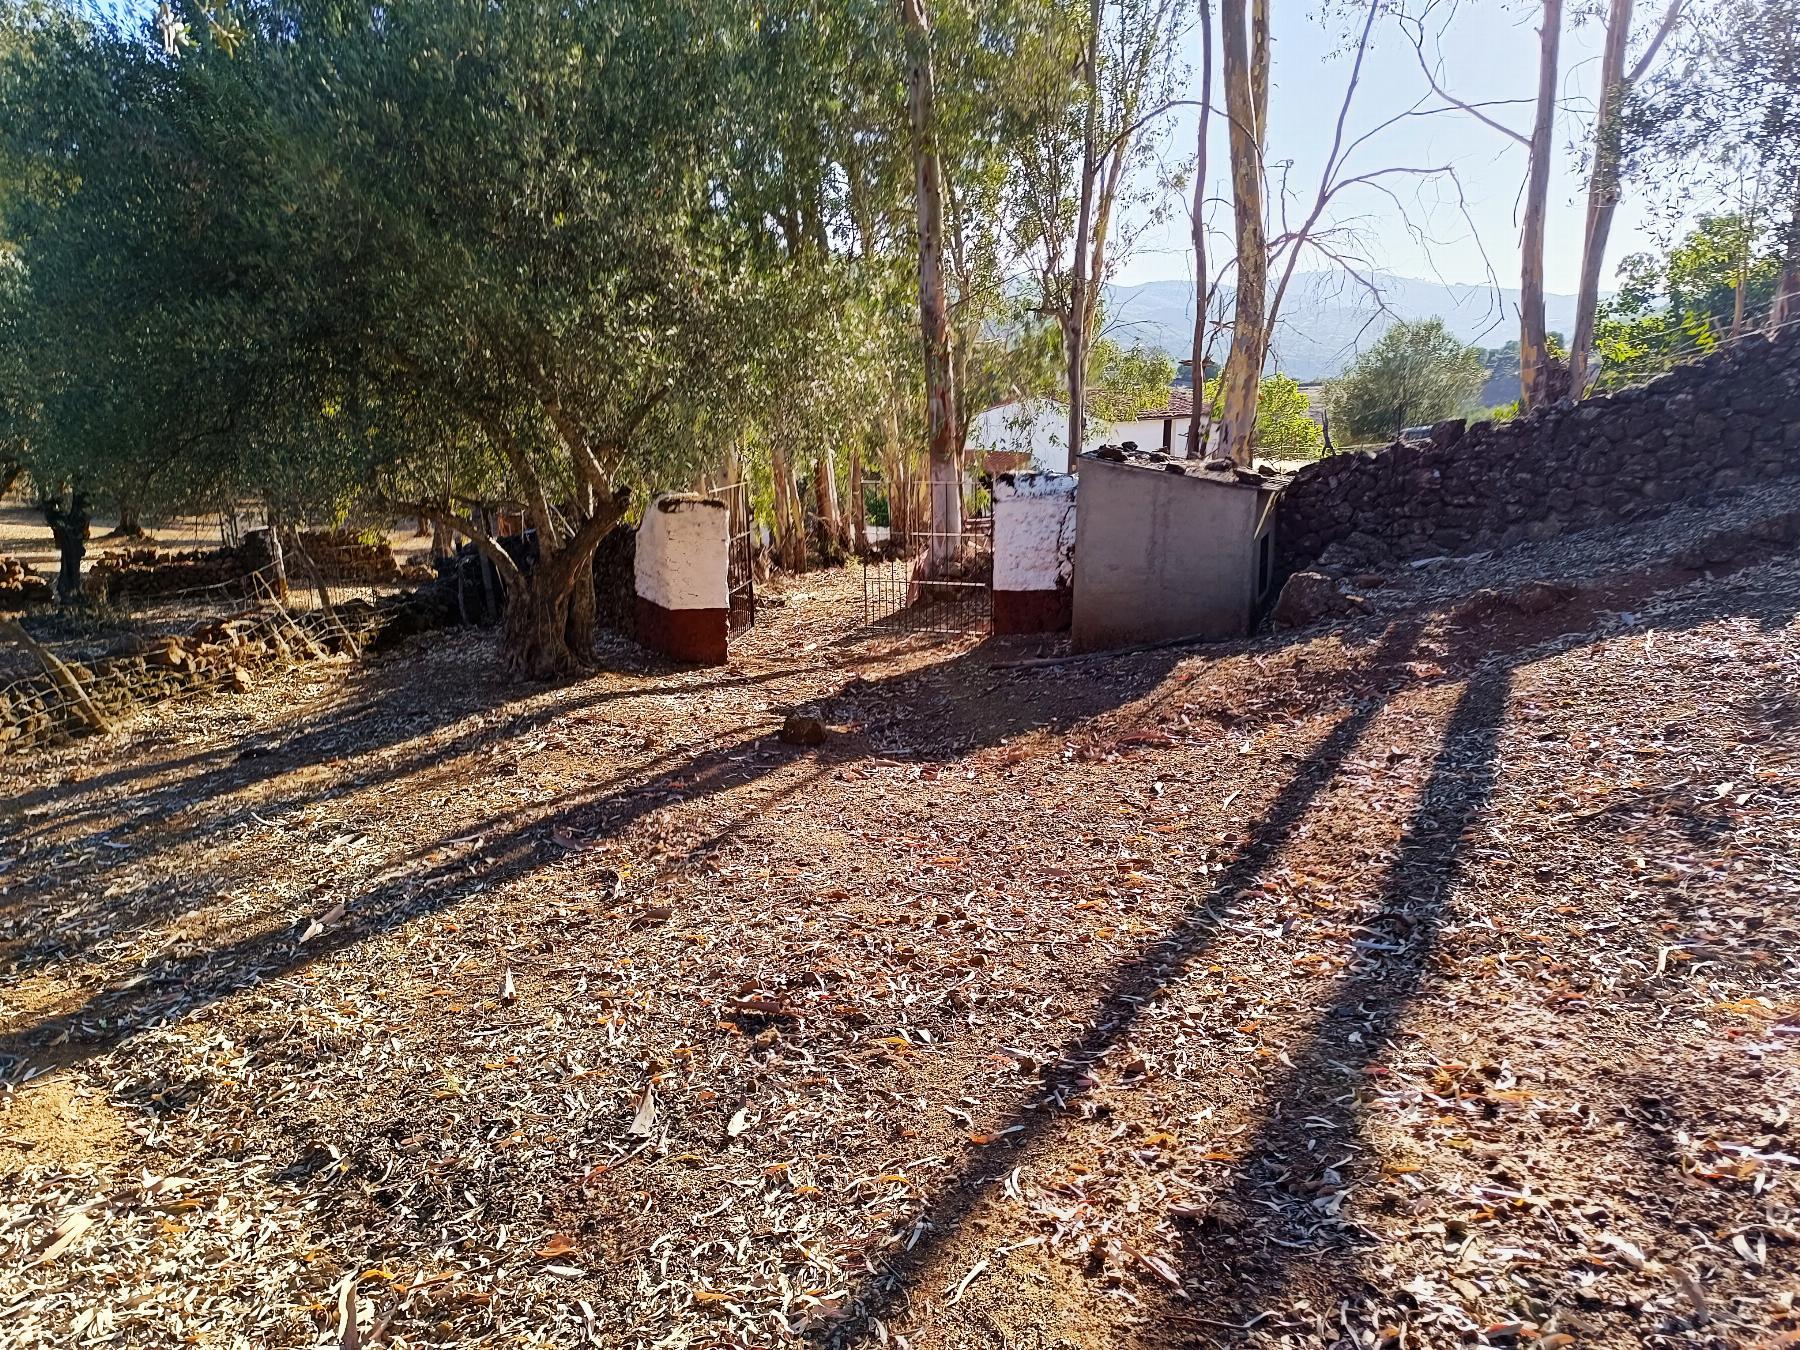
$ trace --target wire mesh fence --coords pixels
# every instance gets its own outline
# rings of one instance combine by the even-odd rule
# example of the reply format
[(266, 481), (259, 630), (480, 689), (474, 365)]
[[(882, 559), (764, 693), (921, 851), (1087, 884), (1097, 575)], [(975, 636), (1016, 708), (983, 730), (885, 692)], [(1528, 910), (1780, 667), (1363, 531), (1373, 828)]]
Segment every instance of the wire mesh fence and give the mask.
[[(168, 589), (140, 578), (113, 578), (111, 583), (93, 588), (85, 604), (32, 613), (24, 621), (31, 637), (62, 662), (89, 664), (133, 640), (144, 643), (185, 637), (219, 622), (237, 619), (293, 625), (299, 615), (314, 632), (348, 641), (351, 632), (339, 613), (375, 604), (413, 589), (417, 583), (398, 578), (382, 581), (334, 579), (321, 575), (304, 584), (280, 564), (269, 564), (210, 583)], [(0, 694), (10, 682), (31, 681), (41, 674), (41, 662), (22, 648), (0, 649)]]

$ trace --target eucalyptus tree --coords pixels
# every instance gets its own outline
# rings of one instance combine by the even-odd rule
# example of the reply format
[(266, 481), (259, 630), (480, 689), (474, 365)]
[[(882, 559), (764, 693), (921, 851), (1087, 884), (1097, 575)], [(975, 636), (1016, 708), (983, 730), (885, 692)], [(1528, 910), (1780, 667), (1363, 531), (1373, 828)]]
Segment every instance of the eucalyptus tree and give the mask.
[(1634, 90), (1644, 79), (1687, 7), (1688, 0), (1669, 0), (1638, 58), (1628, 70), (1626, 64), (1634, 17), (1634, 0), (1609, 0), (1601, 67), (1601, 85), (1593, 129), (1589, 173), (1589, 188), (1574, 330), (1570, 341), (1569, 376), (1571, 391), (1579, 397), (1588, 381), (1604, 260), (1631, 150), (1632, 119), (1627, 114)]
[(1041, 11), (1033, 49), (1037, 79), (1022, 80), (1017, 91), (1007, 215), (1014, 248), (1030, 268), (1038, 312), (1057, 323), (1063, 351), (1063, 390), (1068, 410), (1067, 444), (1071, 465), (1082, 444), (1104, 284), (1130, 242), (1121, 231), (1128, 205), (1154, 210), (1157, 185), (1145, 181), (1144, 172), (1154, 164), (1164, 127), (1163, 114), (1178, 103), (1179, 43), (1191, 15), (1190, 0), (1068, 0)]
[(1461, 0), (1401, 0), (1390, 11), (1414, 49), (1420, 69), (1433, 95), (1449, 110), (1457, 110), (1516, 143), (1526, 153), (1526, 170), (1520, 204), (1520, 323), (1519, 356), (1522, 407), (1530, 409), (1546, 405), (1562, 395), (1563, 371), (1550, 350), (1545, 304), (1545, 252), (1550, 178), (1557, 148), (1553, 140), (1558, 103), (1561, 43), (1564, 25), (1564, 0), (1529, 0), (1528, 7), (1538, 14), (1538, 52), (1531, 124), (1528, 131), (1509, 124), (1503, 111), (1507, 105), (1526, 103), (1525, 99), (1492, 99), (1473, 102), (1459, 97), (1448, 88), (1436, 50), (1446, 32), (1453, 28), (1461, 8)]

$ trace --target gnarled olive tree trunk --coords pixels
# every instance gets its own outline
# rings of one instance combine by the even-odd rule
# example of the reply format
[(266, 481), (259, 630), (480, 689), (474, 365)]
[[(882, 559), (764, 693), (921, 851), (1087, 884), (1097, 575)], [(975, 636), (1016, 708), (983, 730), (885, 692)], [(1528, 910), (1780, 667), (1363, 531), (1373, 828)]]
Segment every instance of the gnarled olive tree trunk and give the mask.
[(77, 490), (42, 502), (44, 518), (52, 533), (59, 555), (57, 594), (59, 604), (67, 606), (81, 603), (84, 598), (81, 571), (91, 524), (91, 505), (85, 493)]
[(531, 513), (538, 523), (539, 547), (536, 561), (520, 565), (480, 520), (426, 503), (412, 507), (434, 521), (470, 539), (490, 562), (506, 594), (501, 628), (504, 659), (509, 672), (530, 679), (554, 679), (591, 669), (596, 623), (593, 560), (599, 545), (623, 518), (629, 503), (629, 492), (621, 488), (609, 498), (599, 498), (572, 536), (561, 538), (547, 514)]

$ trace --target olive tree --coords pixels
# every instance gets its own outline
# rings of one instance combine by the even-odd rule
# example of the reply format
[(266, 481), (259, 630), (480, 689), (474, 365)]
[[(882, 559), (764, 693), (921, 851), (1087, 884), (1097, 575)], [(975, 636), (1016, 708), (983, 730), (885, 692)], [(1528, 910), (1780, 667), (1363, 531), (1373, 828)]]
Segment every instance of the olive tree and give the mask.
[[(354, 468), (384, 496), (469, 536), (492, 562), (506, 590), (505, 652), (516, 671), (545, 677), (585, 665), (594, 629), (590, 562), (599, 543), (625, 516), (634, 491), (685, 482), (713, 453), (695, 432), (725, 407), (749, 402), (771, 383), (757, 364), (759, 334), (772, 315), (794, 323), (793, 304), (774, 304), (776, 255), (762, 223), (736, 210), (737, 171), (762, 129), (736, 121), (730, 74), (747, 18), (715, 0), (478, 6), (431, 0), (399, 7), (276, 0), (255, 9), (250, 38), (234, 55), (202, 47), (181, 57), (184, 72), (221, 116), (220, 163), (252, 145), (264, 172), (238, 196), (223, 233), (239, 247), (287, 364), (260, 384), (260, 438), (282, 428), (307, 439), (300, 452)], [(486, 481), (521, 501), (536, 542), (534, 555), (516, 559), (457, 498)]]

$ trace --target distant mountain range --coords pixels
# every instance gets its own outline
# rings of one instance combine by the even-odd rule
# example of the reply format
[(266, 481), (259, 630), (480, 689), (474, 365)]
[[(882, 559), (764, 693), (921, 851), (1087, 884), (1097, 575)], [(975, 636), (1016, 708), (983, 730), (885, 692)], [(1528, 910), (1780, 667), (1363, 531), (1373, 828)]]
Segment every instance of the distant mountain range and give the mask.
[[(1380, 294), (1379, 303), (1363, 285), (1338, 272), (1296, 273), (1284, 300), (1274, 343), (1274, 367), (1304, 382), (1330, 378), (1341, 373), (1359, 351), (1373, 343), (1395, 319), (1416, 320), (1439, 317), (1458, 338), (1479, 346), (1498, 347), (1518, 337), (1518, 289), (1440, 283), (1377, 273), (1371, 280)], [(1194, 295), (1190, 282), (1174, 280), (1106, 288), (1104, 333), (1127, 345), (1140, 344), (1159, 348), (1180, 360), (1191, 354)], [(1574, 296), (1546, 295), (1547, 329), (1567, 335), (1574, 328)], [(1213, 356), (1222, 361), (1226, 344), (1221, 340)]]

